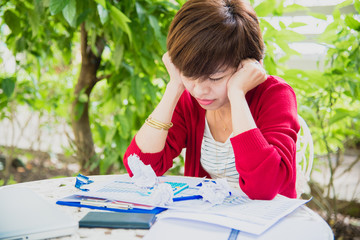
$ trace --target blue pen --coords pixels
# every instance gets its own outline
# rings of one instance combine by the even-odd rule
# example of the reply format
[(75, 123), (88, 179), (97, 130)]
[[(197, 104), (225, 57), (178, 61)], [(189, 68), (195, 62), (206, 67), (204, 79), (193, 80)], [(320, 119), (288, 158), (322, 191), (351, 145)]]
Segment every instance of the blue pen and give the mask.
[(174, 202), (181, 201), (189, 200), (202, 199), (202, 196), (200, 195), (194, 195), (190, 196), (186, 196), (173, 198), (173, 200)]
[[(198, 185), (195, 186), (200, 187), (202, 186), (202, 182), (201, 181)], [(208, 182), (211, 180), (205, 180), (203, 182)], [(211, 182), (212, 182), (216, 184), (216, 181), (212, 180)], [(230, 197), (232, 194), (230, 190), (229, 193)]]

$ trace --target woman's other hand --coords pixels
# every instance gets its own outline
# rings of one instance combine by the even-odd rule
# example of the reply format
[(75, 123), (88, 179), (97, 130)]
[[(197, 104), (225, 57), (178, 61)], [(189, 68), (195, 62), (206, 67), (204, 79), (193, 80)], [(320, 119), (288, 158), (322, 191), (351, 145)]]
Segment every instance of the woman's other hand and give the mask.
[(249, 91), (265, 81), (267, 78), (266, 72), (261, 63), (254, 59), (246, 59), (241, 61), (239, 66), (237, 70), (230, 78), (227, 84), (228, 94), (230, 100), (231, 97), (240, 93), (245, 94)]
[(179, 70), (172, 62), (168, 52), (167, 52), (163, 55), (162, 60), (167, 70), (170, 77), (170, 80), (169, 85), (170, 83), (172, 84), (176, 87), (180, 88), (182, 91), (185, 90), (185, 87), (182, 81), (180, 72)]

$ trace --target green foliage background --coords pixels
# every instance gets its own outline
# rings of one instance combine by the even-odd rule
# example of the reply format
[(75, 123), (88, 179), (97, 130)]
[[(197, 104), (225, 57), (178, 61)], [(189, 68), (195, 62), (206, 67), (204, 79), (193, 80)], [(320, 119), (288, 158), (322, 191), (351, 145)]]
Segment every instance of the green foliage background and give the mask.
[[(90, 102), (90, 124), (99, 159), (95, 164), (100, 167), (100, 173), (106, 173), (115, 170), (124, 171), (122, 157), (133, 136), (160, 99), (167, 81), (167, 74), (161, 60), (161, 56), (166, 50), (166, 37), (168, 27), (174, 15), (185, 0), (170, 1), (152, 0), (91, 0), (87, 1), (65, 0), (5, 0), (0, 3), (0, 42), (10, 49), (16, 57), (16, 72), (11, 75), (0, 69), (0, 119), (9, 118), (18, 105), (27, 105), (32, 111), (45, 112), (59, 118), (65, 118), (71, 124), (69, 113), (70, 106), (75, 98), (79, 98), (78, 115), (82, 115), (84, 103)], [(337, 6), (333, 14), (334, 20), (317, 41), (328, 48), (325, 71), (305, 71), (297, 69), (287, 69), (285, 64), (291, 55), (302, 55), (289, 47), (289, 43), (304, 40), (305, 36), (294, 31), (298, 27), (306, 24), (300, 22), (287, 25), (281, 21), (277, 29), (266, 20), (268, 16), (280, 16), (286, 13), (296, 11), (308, 11), (308, 15), (326, 20), (326, 16), (311, 12), (305, 7), (295, 4), (285, 7), (283, 0), (264, 0), (254, 7), (259, 17), (266, 47), (265, 67), (268, 73), (281, 76), (293, 86), (298, 96), (299, 113), (307, 120), (314, 138), (316, 155), (329, 155), (345, 148), (345, 144), (359, 144), (359, 106), (360, 81), (359, 70), (360, 66), (359, 41), (360, 24), (358, 20), (360, 9), (359, 0), (348, 0)], [(96, 53), (96, 39), (100, 36), (105, 40), (105, 48), (97, 75), (101, 80), (92, 91), (90, 99), (84, 92), (74, 97), (73, 90), (80, 71), (81, 59), (79, 55), (80, 41), (80, 25), (84, 21), (88, 34), (88, 40), (92, 51)], [(357, 12), (353, 14), (340, 14), (340, 8), (352, 4)], [(181, 161), (174, 171), (178, 171), (183, 163)]]

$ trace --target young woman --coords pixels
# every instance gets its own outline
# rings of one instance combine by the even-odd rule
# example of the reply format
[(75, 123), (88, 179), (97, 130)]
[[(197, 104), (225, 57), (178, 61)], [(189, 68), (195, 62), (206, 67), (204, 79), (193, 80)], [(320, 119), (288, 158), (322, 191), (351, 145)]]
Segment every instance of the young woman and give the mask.
[(299, 129), (296, 98), (293, 89), (279, 77), (267, 76), (261, 64), (263, 58), (264, 46), (256, 14), (251, 6), (240, 0), (188, 0), (176, 15), (170, 27), (167, 42), (168, 52), (164, 54), (163, 60), (170, 77), (163, 98), (133, 139), (124, 156), (124, 163), (130, 175), (132, 174), (127, 163), (127, 157), (135, 152), (145, 164), (150, 164), (158, 176), (162, 175), (172, 166), (174, 158), (178, 156), (183, 148), (186, 148), (185, 169), (185, 176), (206, 177), (212, 178), (225, 177), (231, 182), (235, 182), (251, 199), (273, 199), (278, 193), (295, 199), (296, 165), (295, 158), (297, 133)]

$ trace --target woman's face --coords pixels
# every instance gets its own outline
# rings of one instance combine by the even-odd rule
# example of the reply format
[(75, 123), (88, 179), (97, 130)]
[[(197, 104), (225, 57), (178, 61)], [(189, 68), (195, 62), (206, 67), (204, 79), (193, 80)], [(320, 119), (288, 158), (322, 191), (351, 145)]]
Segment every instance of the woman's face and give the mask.
[(189, 92), (198, 102), (204, 109), (209, 110), (215, 110), (223, 106), (229, 102), (227, 94), (227, 83), (230, 78), (234, 72), (234, 70), (230, 68), (224, 71), (219, 71), (212, 75), (207, 79), (196, 79), (188, 78), (182, 75), (181, 75), (183, 83), (185, 87)]

